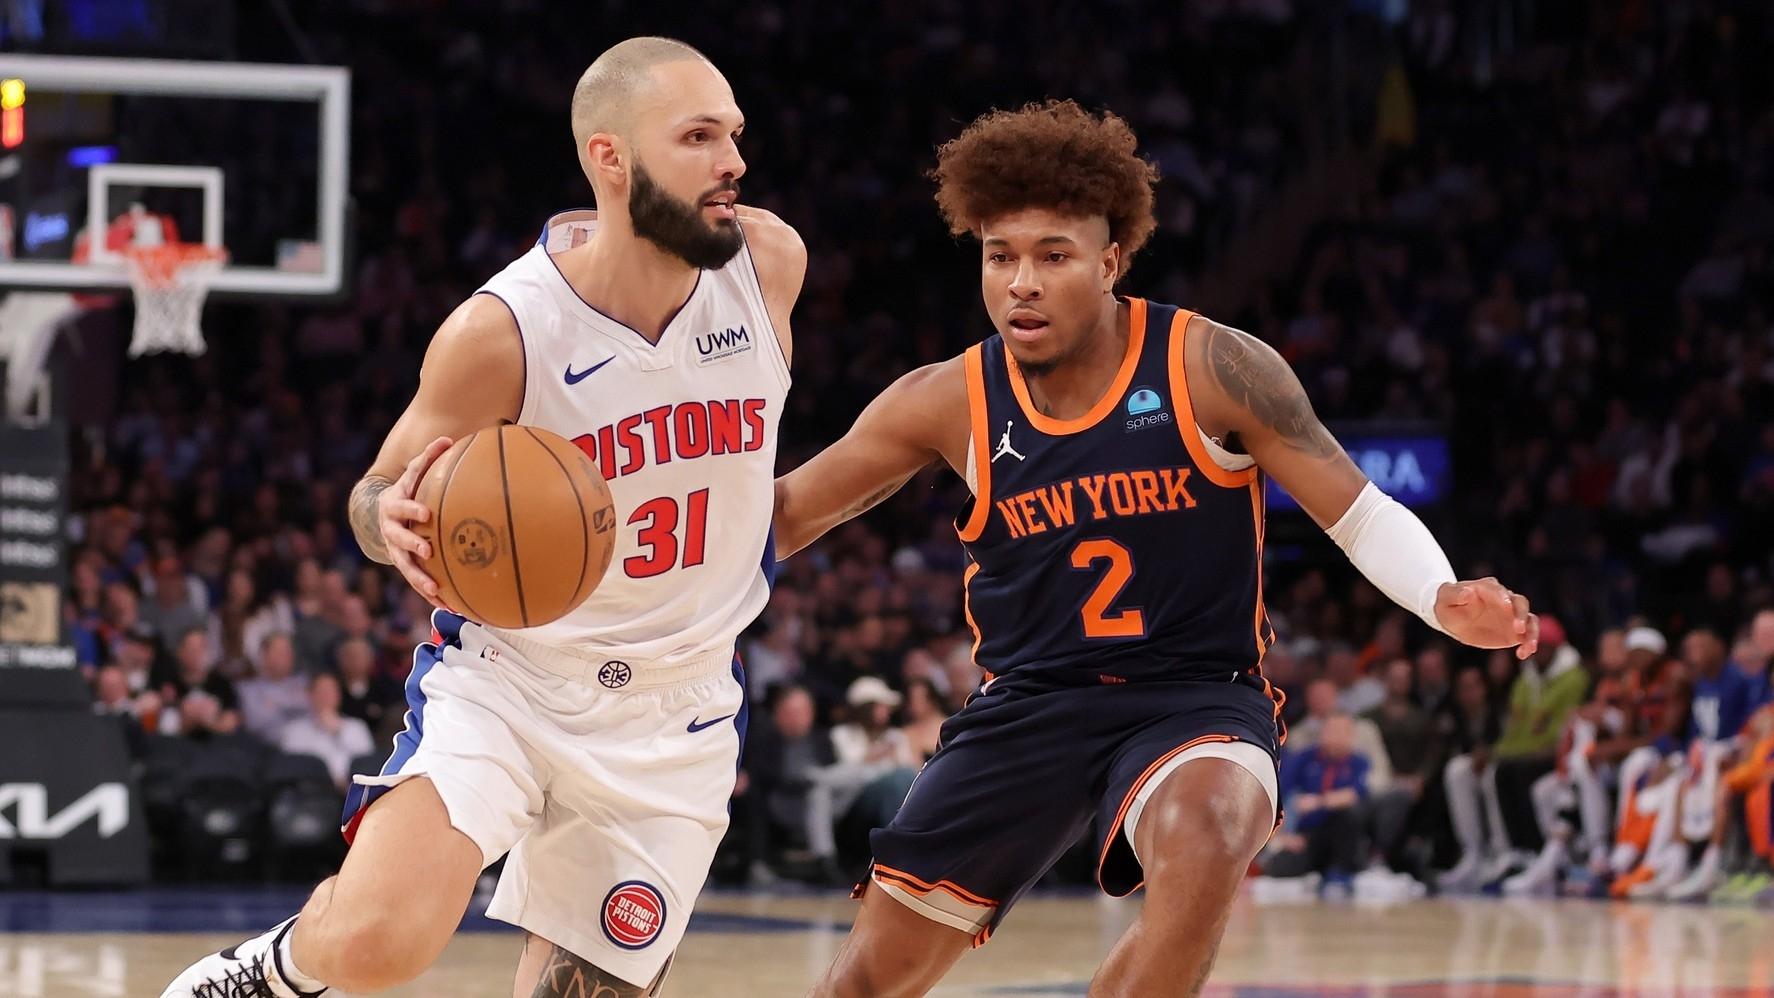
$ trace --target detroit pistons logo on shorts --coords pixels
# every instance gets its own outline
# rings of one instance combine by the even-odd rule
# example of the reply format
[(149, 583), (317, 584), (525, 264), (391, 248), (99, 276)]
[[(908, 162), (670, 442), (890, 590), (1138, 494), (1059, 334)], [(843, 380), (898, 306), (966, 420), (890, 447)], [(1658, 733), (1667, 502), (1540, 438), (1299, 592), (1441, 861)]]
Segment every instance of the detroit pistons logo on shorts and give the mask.
[(607, 938), (617, 946), (627, 950), (639, 950), (651, 944), (659, 934), (666, 919), (666, 907), (662, 894), (650, 884), (635, 879), (616, 885), (606, 897), (603, 905), (602, 928)]

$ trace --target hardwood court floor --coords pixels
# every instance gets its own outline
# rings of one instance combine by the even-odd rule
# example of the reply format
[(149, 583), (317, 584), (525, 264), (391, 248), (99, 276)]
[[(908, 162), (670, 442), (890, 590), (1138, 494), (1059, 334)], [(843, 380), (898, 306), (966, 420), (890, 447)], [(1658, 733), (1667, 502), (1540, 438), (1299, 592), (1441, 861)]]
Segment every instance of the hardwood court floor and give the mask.
[[(1260, 906), (1244, 900), (1233, 916), (1208, 993), (1219, 998), (1290, 998), (1297, 995), (1506, 998), (1517, 996), (1774, 995), (1774, 912), (1648, 904), (1470, 899), (1417, 901), (1389, 907), (1334, 902)], [(246, 931), (217, 929), (228, 924), (272, 925), (300, 896), (187, 891), (169, 895), (0, 895), (0, 996), (23, 998), (90, 996), (158, 996), (160, 987), (196, 956), (239, 940)], [(827, 965), (852, 916), (852, 903), (839, 897), (718, 894), (704, 898), (667, 991), (671, 996), (795, 996)], [(1027, 899), (987, 946), (967, 955), (936, 994), (946, 996), (1082, 996), (1094, 967), (1138, 909), (1136, 903), (1079, 896)], [(473, 918), (442, 958), (420, 982), (387, 994), (415, 998), (507, 996), (519, 938)], [(154, 931), (203, 924), (209, 931)]]

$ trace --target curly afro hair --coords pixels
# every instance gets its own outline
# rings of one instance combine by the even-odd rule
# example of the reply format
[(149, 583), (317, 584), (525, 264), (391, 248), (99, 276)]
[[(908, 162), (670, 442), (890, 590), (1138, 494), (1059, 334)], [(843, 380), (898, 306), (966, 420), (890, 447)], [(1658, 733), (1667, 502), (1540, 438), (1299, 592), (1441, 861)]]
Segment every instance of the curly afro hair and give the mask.
[(938, 163), (929, 175), (938, 183), (936, 202), (954, 234), (977, 233), (983, 220), (1031, 207), (1047, 208), (1069, 215), (1106, 217), (1112, 240), (1120, 245), (1122, 275), (1156, 228), (1153, 187), (1159, 177), (1154, 166), (1136, 154), (1137, 139), (1125, 121), (1111, 112), (1094, 115), (1072, 100), (1050, 100), (1011, 111), (996, 110), (982, 116), (938, 149)]

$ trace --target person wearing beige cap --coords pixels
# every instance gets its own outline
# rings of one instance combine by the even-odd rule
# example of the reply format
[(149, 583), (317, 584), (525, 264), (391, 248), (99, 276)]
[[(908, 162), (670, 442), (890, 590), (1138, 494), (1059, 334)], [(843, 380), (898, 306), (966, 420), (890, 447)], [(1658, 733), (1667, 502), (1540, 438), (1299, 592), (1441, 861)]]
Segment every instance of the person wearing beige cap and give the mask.
[(832, 729), (831, 737), (837, 762), (816, 770), (807, 794), (806, 835), (812, 862), (823, 877), (837, 883), (845, 881), (836, 862), (835, 826), (870, 786), (903, 770), (915, 770), (921, 761), (903, 731), (891, 725), (893, 713), (904, 698), (878, 677), (864, 676), (852, 681), (844, 697), (851, 713), (851, 720)]
[[(1662, 633), (1652, 627), (1641, 625), (1628, 629), (1624, 640), (1625, 648), (1629, 655), (1636, 652), (1642, 655), (1647, 654), (1660, 657), (1667, 653), (1667, 642)], [(1642, 661), (1631, 664), (1643, 665)]]

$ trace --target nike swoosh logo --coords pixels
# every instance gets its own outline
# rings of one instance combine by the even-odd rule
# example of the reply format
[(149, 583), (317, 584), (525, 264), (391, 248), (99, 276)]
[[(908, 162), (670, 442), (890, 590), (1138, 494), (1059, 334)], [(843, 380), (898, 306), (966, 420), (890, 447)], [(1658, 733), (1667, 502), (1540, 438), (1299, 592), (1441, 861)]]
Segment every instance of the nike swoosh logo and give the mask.
[(238, 943), (219, 952), (217, 956), (226, 961), (232, 961), (237, 959), (236, 954), (236, 950)]
[(575, 385), (600, 369), (615, 359), (613, 356), (583, 371), (576, 373), (572, 371), (570, 364), (566, 367), (564, 374), (565, 383), (570, 386)]
[(733, 718), (737, 714), (730, 714), (705, 722), (701, 722), (694, 720), (688, 724), (687, 731), (690, 733), (695, 733)]

